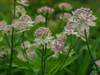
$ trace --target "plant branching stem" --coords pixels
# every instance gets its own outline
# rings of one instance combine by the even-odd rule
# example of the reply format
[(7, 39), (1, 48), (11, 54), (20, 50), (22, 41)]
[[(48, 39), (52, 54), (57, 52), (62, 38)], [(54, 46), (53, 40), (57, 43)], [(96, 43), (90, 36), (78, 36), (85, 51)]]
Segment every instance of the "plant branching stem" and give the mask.
[(65, 58), (63, 62), (59, 68), (57, 72), (59, 72), (61, 68), (62, 68), (66, 61), (71, 51), (75, 46), (77, 43), (79, 39), (79, 37), (74, 44), (73, 46), (71, 45)]
[[(11, 51), (10, 64), (9, 71), (9, 75), (11, 75), (12, 64), (13, 56), (13, 52), (14, 48), (13, 50), (14, 37), (14, 27), (12, 27), (12, 33), (11, 38), (11, 42), (12, 48), (11, 46)], [(16, 0), (14, 0), (14, 19), (15, 17), (16, 5)]]
[(86, 42), (89, 54), (92, 61), (94, 65), (95, 66), (98, 73), (98, 75), (100, 75), (99, 69), (98, 68), (92, 56), (89, 45), (87, 36), (86, 29), (84, 32), (85, 34)]

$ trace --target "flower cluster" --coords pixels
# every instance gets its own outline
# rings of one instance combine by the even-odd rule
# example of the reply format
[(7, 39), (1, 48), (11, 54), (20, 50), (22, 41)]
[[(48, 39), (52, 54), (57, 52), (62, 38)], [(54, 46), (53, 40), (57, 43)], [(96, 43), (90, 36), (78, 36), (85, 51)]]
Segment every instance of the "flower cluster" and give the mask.
[(63, 3), (59, 4), (59, 6), (60, 10), (64, 11), (68, 11), (72, 9), (72, 6), (70, 4), (66, 3)]
[(24, 32), (22, 31), (30, 30), (28, 28), (34, 25), (31, 25), (34, 23), (31, 18), (31, 17), (27, 15), (23, 15), (25, 16), (21, 16), (19, 19), (15, 19), (13, 20), (13, 24), (14, 28), (20, 30), (19, 32)]
[(92, 15), (93, 13), (89, 8), (85, 8), (81, 7), (82, 8), (76, 9), (73, 13), (73, 15), (71, 19), (70, 18), (70, 22), (73, 22), (71, 24), (72, 28), (74, 28), (78, 30), (79, 31), (89, 30), (89, 26), (95, 26), (95, 22), (92, 21), (96, 20), (96, 17)]
[(28, 1), (29, 0), (17, 0), (17, 2), (26, 6), (28, 6), (28, 3), (27, 5)]
[(63, 41), (66, 41), (67, 40), (67, 36), (65, 34), (61, 33), (62, 34), (56, 34), (57, 39), (59, 39)]
[(15, 14), (17, 17), (21, 16), (26, 15), (26, 11), (24, 7), (20, 6), (16, 6), (16, 10)]
[(46, 6), (41, 7), (40, 10), (39, 8), (37, 12), (44, 15), (52, 14), (54, 11), (54, 9)]
[(68, 35), (72, 34), (75, 35), (78, 33), (76, 32), (75, 31), (72, 27), (71, 29), (71, 26), (69, 25), (69, 21), (66, 25), (64, 33)]
[(51, 46), (51, 51), (53, 51), (55, 53), (51, 56), (56, 57), (58, 57), (60, 51), (61, 54), (62, 52), (62, 51), (64, 48), (64, 41), (63, 41), (59, 39), (54, 39), (53, 41), (52, 39)]
[(38, 44), (40, 44), (43, 43), (41, 44), (48, 43), (52, 38), (51, 33), (49, 29), (44, 27), (39, 27), (41, 28), (37, 29), (34, 35), (36, 37), (35, 40)]
[(41, 16), (43, 15), (38, 15), (37, 17), (36, 15), (35, 22), (36, 23), (44, 23), (45, 21), (45, 17)]

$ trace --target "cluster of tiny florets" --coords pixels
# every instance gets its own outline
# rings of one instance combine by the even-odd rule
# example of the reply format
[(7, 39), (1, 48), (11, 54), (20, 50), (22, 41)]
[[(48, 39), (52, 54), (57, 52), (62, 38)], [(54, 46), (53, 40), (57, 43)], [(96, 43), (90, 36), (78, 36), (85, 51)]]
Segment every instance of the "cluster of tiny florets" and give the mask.
[(54, 9), (46, 6), (41, 7), (40, 10), (39, 8), (37, 12), (43, 14), (44, 15), (48, 14), (52, 14), (54, 11)]
[(31, 18), (31, 17), (27, 15), (23, 15), (25, 16), (21, 16), (19, 19), (15, 19), (13, 22), (13, 25), (14, 27), (22, 32), (29, 29), (26, 29), (31, 26), (32, 26), (33, 22), (34, 23)]
[(70, 20), (72, 23), (72, 27), (77, 29), (79, 31), (89, 30), (89, 26), (95, 26), (95, 22), (92, 22), (97, 19), (95, 18), (97, 17), (93, 16), (93, 12), (88, 8), (84, 8), (82, 7), (78, 9), (76, 9), (73, 13), (73, 15), (71, 19)]
[(72, 9), (72, 6), (70, 4), (66, 3), (63, 3), (59, 4), (59, 6), (60, 10), (64, 11), (68, 11)]
[(37, 37), (44, 39), (51, 34), (50, 30), (49, 29), (44, 27), (39, 27), (41, 28), (37, 29), (34, 36)]
[(62, 51), (64, 48), (64, 41), (60, 40), (61, 39), (57, 39), (53, 40), (51, 44), (52, 44), (52, 49), (59, 50), (57, 51)]

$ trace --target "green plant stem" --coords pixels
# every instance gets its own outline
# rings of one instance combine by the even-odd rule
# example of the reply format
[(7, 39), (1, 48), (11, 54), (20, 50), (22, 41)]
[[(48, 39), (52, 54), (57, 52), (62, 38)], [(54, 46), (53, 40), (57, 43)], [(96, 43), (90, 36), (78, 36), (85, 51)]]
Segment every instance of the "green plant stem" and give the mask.
[(58, 30), (60, 30), (63, 19), (64, 15), (64, 12), (61, 17), (60, 24), (59, 22)]
[(87, 36), (86, 29), (84, 32), (85, 34), (86, 42), (89, 54), (94, 65), (95, 66), (98, 73), (98, 75), (100, 75), (99, 69), (98, 68), (92, 56), (89, 45)]
[(24, 36), (23, 32), (20, 38), (17, 43), (16, 43), (14, 47), (16, 47), (20, 42), (23, 38), (23, 34)]
[(9, 42), (9, 39), (5, 33), (5, 39), (9, 47), (11, 48), (11, 46)]
[(44, 75), (44, 44), (43, 47), (41, 59), (41, 67), (42, 75)]
[(46, 15), (45, 20), (45, 26), (48, 27), (47, 23), (48, 19), (48, 15)]
[[(11, 51), (10, 64), (9, 71), (9, 75), (11, 75), (12, 64), (13, 56), (13, 49), (14, 51), (13, 47), (14, 35), (14, 27), (12, 27), (12, 33), (11, 40), (12, 48), (11, 46)], [(15, 17), (16, 5), (16, 0), (14, 0), (14, 19)]]
[[(45, 45), (43, 46), (45, 46), (43, 58), (44, 58), (44, 75), (45, 73), (46, 61), (45, 57), (46, 55), (47, 44), (46, 42)], [(48, 27), (47, 23), (48, 21), (48, 13), (45, 18), (45, 26)]]
[[(31, 65), (27, 56), (26, 50), (24, 42), (24, 32), (22, 33), (23, 37), (22, 44), (23, 42), (23, 50), (24, 48), (23, 52), (25, 53), (25, 57), (27, 61), (33, 72), (34, 73), (33, 69)], [(23, 53), (23, 55), (24, 55), (24, 54)]]
[(57, 72), (59, 72), (61, 68), (62, 68), (66, 61), (71, 51), (75, 46), (77, 43), (79, 39), (79, 37), (76, 42), (75, 42), (73, 46), (71, 45), (65, 58), (63, 62), (59, 68)]

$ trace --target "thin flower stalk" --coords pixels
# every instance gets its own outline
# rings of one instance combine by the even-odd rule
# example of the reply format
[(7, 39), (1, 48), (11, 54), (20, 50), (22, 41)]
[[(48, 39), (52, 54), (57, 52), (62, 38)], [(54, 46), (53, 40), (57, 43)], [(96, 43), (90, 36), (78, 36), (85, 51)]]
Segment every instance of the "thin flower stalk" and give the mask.
[(92, 61), (98, 73), (98, 75), (100, 75), (100, 72), (92, 56), (89, 45), (87, 35), (86, 30), (84, 30), (86, 41), (88, 51)]
[(76, 45), (80, 38), (78, 38), (72, 47), (72, 45), (70, 45), (70, 47), (66, 56), (63, 62), (59, 68), (57, 72), (59, 72), (65, 63), (71, 51), (75, 46)]
[[(14, 43), (13, 45), (14, 39), (14, 27), (12, 27), (12, 31), (11, 40), (12, 48), (11, 46), (11, 51), (10, 64), (9, 71), (9, 75), (11, 75), (12, 64), (13, 58), (13, 52), (14, 48), (13, 50)], [(14, 18), (15, 18), (16, 6), (16, 0), (14, 0)]]

